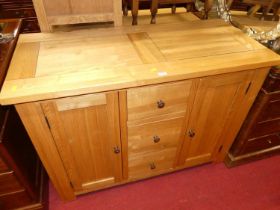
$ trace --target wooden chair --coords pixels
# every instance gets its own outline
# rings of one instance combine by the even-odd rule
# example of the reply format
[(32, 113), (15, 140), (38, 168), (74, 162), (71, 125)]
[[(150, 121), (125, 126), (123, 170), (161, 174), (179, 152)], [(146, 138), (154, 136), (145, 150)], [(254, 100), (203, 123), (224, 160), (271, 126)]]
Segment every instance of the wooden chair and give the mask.
[(171, 5), (171, 12), (174, 14), (176, 11), (176, 4), (185, 4), (186, 2), (186, 8), (188, 8), (188, 12), (189, 11), (191, 7), (189, 6), (190, 4), (195, 2), (195, 0), (123, 0), (123, 12), (124, 16), (127, 16), (128, 14), (128, 7), (132, 8), (131, 9), (132, 15), (132, 25), (137, 25), (138, 12), (139, 8), (139, 2), (150, 2), (151, 20), (151, 24), (155, 24), (156, 22), (156, 16), (158, 9), (159, 5), (167, 5), (165, 4)]
[(274, 16), (273, 19), (276, 19), (278, 15), (280, 12), (280, 0), (244, 0), (244, 3), (252, 4), (253, 6), (248, 12), (248, 16), (252, 17), (253, 16), (255, 15), (257, 11), (261, 8), (263, 8), (263, 13), (261, 17), (261, 19), (264, 19), (272, 9), (273, 11)]

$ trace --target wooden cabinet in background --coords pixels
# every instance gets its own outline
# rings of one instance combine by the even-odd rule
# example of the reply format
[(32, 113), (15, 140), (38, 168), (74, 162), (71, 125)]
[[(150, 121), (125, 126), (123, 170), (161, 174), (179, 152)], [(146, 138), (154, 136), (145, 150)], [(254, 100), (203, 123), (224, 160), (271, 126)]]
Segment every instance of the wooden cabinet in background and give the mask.
[(0, 0), (0, 19), (7, 19), (18, 18), (22, 19), (22, 22), (21, 33), (31, 33), (40, 32), (40, 28), (38, 22), (32, 1), (33, 0)]
[(102, 22), (114, 22), (114, 25), (117, 26), (122, 25), (122, 9), (121, 0), (85, 0), (81, 1), (75, 0), (59, 0), (61, 1), (53, 0), (33, 0), (35, 8), (38, 18), (40, 25), (41, 30), (44, 32), (48, 32), (52, 30), (52, 26), (56, 25), (75, 24), (83, 23)]
[(272, 69), (265, 82), (261, 90), (258, 95), (256, 100), (237, 137), (232, 147), (229, 152), (225, 162), (228, 167), (234, 166), (254, 160), (260, 159), (274, 154), (279, 154), (280, 150), (280, 69)]
[[(46, 173), (32, 144), (26, 131), (18, 115), (13, 106), (0, 107), (0, 210), (23, 209), (48, 209), (48, 181)], [(10, 20), (1, 20), (0, 22), (4, 24), (2, 33), (15, 33), (16, 37), (9, 41), (0, 43), (0, 86), (2, 86), (14, 49), (16, 45), (21, 24), (21, 21), (9, 19)]]

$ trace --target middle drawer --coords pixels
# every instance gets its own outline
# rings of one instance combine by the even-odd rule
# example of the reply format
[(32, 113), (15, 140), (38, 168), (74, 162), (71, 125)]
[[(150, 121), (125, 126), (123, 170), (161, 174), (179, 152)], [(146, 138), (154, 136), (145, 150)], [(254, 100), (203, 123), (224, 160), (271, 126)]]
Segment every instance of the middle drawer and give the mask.
[(177, 147), (178, 145), (182, 127), (183, 125), (184, 117), (155, 122), (144, 124), (142, 125), (128, 126), (128, 150), (129, 156), (134, 155), (141, 153), (149, 153), (168, 148)]

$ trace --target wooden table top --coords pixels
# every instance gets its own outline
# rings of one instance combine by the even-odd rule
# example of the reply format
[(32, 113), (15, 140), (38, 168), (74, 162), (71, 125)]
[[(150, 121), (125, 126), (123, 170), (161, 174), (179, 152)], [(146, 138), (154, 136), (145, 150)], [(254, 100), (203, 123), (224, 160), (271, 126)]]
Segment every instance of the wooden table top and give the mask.
[(125, 26), (113, 28), (96, 28), (65, 32), (30, 34), (25, 34), (20, 36), (5, 82), (0, 95), (0, 103), (4, 105), (35, 101), (77, 95), (122, 89), (146, 85), (193, 78), (271, 66), (280, 64), (280, 56), (248, 37), (237, 29), (220, 20), (208, 20), (179, 23), (137, 26)]

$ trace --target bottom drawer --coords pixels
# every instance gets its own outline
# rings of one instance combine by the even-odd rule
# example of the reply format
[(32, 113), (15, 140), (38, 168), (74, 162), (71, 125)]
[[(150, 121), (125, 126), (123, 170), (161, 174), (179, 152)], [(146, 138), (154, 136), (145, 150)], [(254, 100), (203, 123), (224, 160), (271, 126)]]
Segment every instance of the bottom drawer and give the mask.
[(32, 204), (32, 201), (25, 190), (21, 190), (23, 191), (17, 191), (17, 192), (4, 195), (0, 196), (0, 209), (7, 210), (14, 209), (26, 206)]
[(6, 173), (0, 174), (0, 195), (10, 193), (21, 190), (22, 188), (22, 187), (15, 176), (13, 172), (8, 172)]
[(169, 169), (172, 169), (174, 164), (176, 153), (177, 148), (169, 148), (169, 149), (158, 151), (156, 152), (133, 156), (129, 157), (128, 169), (129, 171), (129, 177), (130, 179), (137, 178), (142, 178), (151, 176), (155, 174), (158, 174), (165, 171)]
[(271, 148), (276, 146), (280, 146), (280, 134), (276, 135), (275, 133), (275, 135), (271, 135), (259, 138), (254, 139), (250, 139), (246, 144), (244, 149), (242, 153), (245, 154), (254, 152), (262, 150)]
[(1, 173), (5, 172), (9, 170), (9, 168), (1, 157), (0, 158), (0, 173)]

